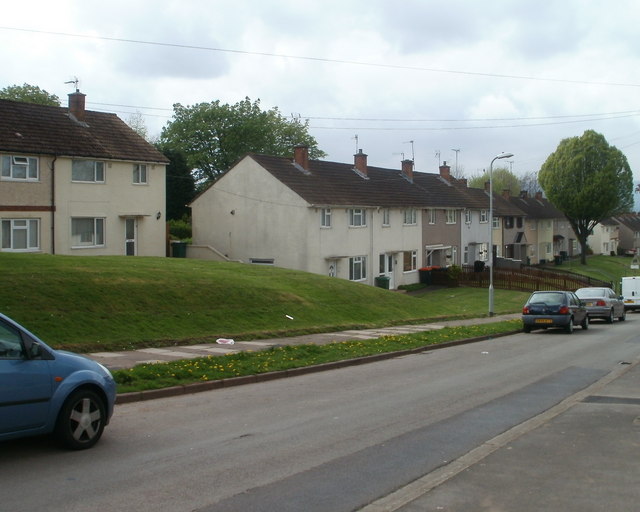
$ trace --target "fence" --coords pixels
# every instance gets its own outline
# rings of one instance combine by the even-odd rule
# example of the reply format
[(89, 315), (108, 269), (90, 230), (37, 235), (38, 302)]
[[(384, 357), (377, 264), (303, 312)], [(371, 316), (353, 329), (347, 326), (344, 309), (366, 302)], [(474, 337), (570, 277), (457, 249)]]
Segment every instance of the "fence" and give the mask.
[[(561, 272), (524, 266), (519, 269), (494, 269), (493, 278), (494, 288), (524, 291), (549, 290), (575, 290), (582, 287), (612, 287), (612, 283), (569, 272)], [(489, 270), (475, 271), (473, 267), (463, 267), (460, 271), (457, 279), (452, 279), (446, 269), (433, 270), (431, 281), (433, 285), (457, 286), (489, 288)]]

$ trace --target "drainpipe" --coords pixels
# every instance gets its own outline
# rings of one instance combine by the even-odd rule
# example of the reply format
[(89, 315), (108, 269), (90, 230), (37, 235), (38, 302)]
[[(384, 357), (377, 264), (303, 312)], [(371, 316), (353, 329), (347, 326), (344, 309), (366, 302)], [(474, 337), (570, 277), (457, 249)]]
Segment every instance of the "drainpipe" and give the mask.
[(55, 155), (51, 163), (51, 254), (54, 255), (56, 254), (55, 249), (55, 214), (56, 210), (55, 195), (55, 163), (57, 159), (57, 155)]

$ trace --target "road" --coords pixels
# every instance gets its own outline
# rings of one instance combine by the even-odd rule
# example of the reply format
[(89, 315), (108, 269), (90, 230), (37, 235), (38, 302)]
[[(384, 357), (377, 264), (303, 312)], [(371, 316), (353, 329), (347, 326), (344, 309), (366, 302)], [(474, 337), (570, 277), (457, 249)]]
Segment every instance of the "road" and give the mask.
[(101, 442), (92, 450), (77, 453), (60, 451), (46, 439), (13, 441), (0, 446), (0, 510), (14, 512), (39, 510), (72, 512), (149, 511), (247, 512), (252, 511), (355, 511), (464, 455), (481, 444), (539, 414), (609, 374), (623, 362), (640, 357), (639, 314), (612, 325), (593, 322), (588, 332), (577, 328), (572, 336), (558, 331), (516, 335), (364, 365), (269, 382), (119, 406)]

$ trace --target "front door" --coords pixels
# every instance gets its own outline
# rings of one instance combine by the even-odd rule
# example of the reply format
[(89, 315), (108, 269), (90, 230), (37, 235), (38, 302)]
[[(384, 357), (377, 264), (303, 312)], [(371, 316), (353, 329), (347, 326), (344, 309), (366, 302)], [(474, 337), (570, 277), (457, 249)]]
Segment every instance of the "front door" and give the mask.
[(125, 218), (125, 254), (128, 256), (136, 256), (136, 244), (137, 226), (137, 222), (135, 218)]
[(389, 289), (395, 289), (394, 279), (393, 274), (393, 254), (379, 254), (379, 260), (380, 264), (379, 273), (380, 276), (385, 276), (389, 278)]

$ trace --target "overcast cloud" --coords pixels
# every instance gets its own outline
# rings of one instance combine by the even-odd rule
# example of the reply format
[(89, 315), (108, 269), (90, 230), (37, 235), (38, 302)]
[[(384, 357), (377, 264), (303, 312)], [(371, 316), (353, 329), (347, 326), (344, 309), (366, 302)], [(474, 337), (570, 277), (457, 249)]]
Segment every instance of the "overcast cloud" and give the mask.
[(171, 117), (173, 103), (188, 105), (216, 100), (233, 104), (245, 98), (260, 99), (263, 108), (278, 107), (283, 114), (309, 119), (311, 131), (331, 161), (352, 162), (356, 146), (368, 154), (371, 165), (400, 168), (400, 159), (415, 157), (417, 171), (436, 172), (440, 161), (455, 162), (468, 178), (479, 173), (502, 150), (515, 153), (508, 164), (516, 174), (536, 171), (563, 138), (580, 135), (589, 128), (598, 131), (627, 155), (636, 179), (640, 183), (640, 110), (636, 104), (640, 87), (640, 4), (634, 0), (458, 1), (306, 0), (192, 0), (24, 1), (4, 4), (0, 27), (0, 87), (29, 83), (59, 96), (64, 103), (73, 86), (64, 83), (78, 76), (89, 109), (115, 112), (126, 121), (135, 112), (142, 113), (150, 133), (157, 136)]

